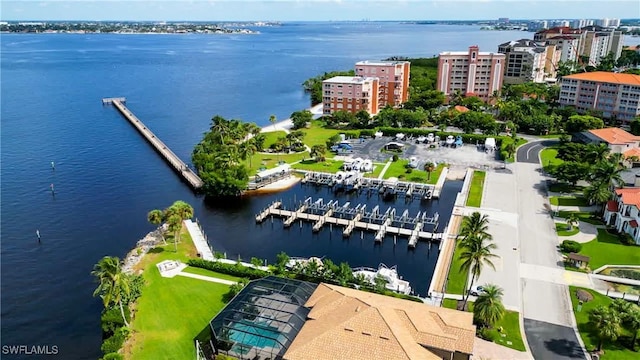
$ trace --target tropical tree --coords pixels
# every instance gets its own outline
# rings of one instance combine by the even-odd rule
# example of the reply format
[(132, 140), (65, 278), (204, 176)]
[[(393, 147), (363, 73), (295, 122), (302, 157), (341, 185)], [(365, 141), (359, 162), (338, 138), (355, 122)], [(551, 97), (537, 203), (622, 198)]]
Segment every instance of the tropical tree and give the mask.
[(278, 274), (281, 274), (285, 272), (287, 263), (289, 262), (290, 258), (285, 252), (281, 252), (277, 254), (276, 258), (276, 262), (275, 266)]
[(324, 145), (319, 144), (317, 145), (312, 145), (310, 155), (316, 159), (316, 161), (320, 162), (325, 161), (325, 156), (324, 156), (327, 150), (326, 146)]
[(102, 298), (105, 310), (116, 304), (120, 307), (120, 310), (125, 326), (129, 326), (124, 312), (123, 297), (129, 298), (130, 290), (130, 278), (122, 271), (120, 259), (117, 257), (104, 256), (95, 266), (91, 274), (96, 278), (99, 284), (92, 296), (99, 296)]
[(619, 163), (612, 161), (599, 161), (594, 167), (592, 171), (591, 178), (592, 181), (604, 183), (608, 186), (612, 186), (616, 187), (625, 183), (621, 176), (622, 168)]
[(428, 175), (428, 179), (426, 180), (430, 181), (430, 177), (432, 172), (435, 168), (435, 166), (433, 162), (426, 162), (424, 165), (424, 169), (427, 173)]
[[(162, 211), (158, 209), (153, 209), (155, 210), (151, 210), (147, 215), (147, 218), (150, 223), (159, 226), (164, 222), (164, 215)], [(160, 229), (161, 236), (164, 244), (166, 245), (166, 241), (164, 235), (164, 229)]]
[(602, 205), (608, 201), (612, 195), (608, 183), (602, 182), (592, 182), (584, 191), (584, 196), (591, 204)]
[(615, 341), (620, 333), (620, 318), (616, 311), (601, 305), (591, 310), (589, 314), (589, 322), (593, 329), (595, 329), (595, 333), (598, 339), (597, 351), (601, 351), (602, 347), (604, 341)]
[(291, 121), (292, 119), (293, 128), (296, 129), (304, 128), (307, 124), (307, 123), (311, 122), (313, 118), (313, 114), (308, 110), (304, 110), (302, 111), (297, 111), (293, 112), (290, 116)]
[(238, 150), (240, 158), (244, 159), (248, 159), (250, 169), (252, 166), (252, 156), (256, 153), (258, 149), (256, 143), (253, 138), (252, 138), (240, 144)]
[(173, 233), (174, 238), (174, 242), (175, 252), (177, 252), (177, 248), (178, 238), (179, 237), (182, 226), (182, 220), (179, 215), (175, 214), (172, 214), (167, 218), (168, 230)]
[(640, 307), (637, 305), (633, 305), (628, 308), (624, 315), (622, 320), (624, 325), (632, 334), (632, 339), (631, 344), (633, 349), (635, 350), (635, 345), (637, 338), (638, 333), (640, 330)]
[(465, 216), (462, 221), (461, 228), (457, 238), (461, 238), (461, 242), (464, 243), (467, 239), (476, 237), (477, 236), (482, 236), (489, 239), (492, 239), (492, 237), (488, 232), (488, 227), (489, 219), (487, 215), (483, 215), (479, 212), (475, 211), (469, 216)]
[(378, 293), (384, 293), (386, 290), (386, 286), (388, 282), (386, 278), (378, 274), (374, 278), (374, 290)]
[(569, 226), (569, 230), (572, 230), (574, 225), (579, 224), (579, 218), (577, 214), (575, 213), (571, 213), (566, 217), (567, 225)]
[(275, 131), (275, 124), (277, 120), (276, 116), (272, 114), (269, 119), (270, 123), (274, 126), (273, 127)]
[(516, 146), (514, 142), (513, 141), (509, 141), (504, 147), (504, 149), (503, 149), (507, 156), (507, 158), (511, 158), (515, 153), (516, 151)]
[(504, 315), (505, 311), (504, 305), (502, 303), (503, 289), (493, 284), (483, 285), (483, 291), (477, 298), (475, 302), (473, 311), (475, 320), (484, 326), (491, 327), (497, 322), (501, 320)]
[(491, 252), (497, 248), (497, 245), (491, 241), (490, 237), (483, 235), (476, 235), (473, 237), (469, 238), (465, 241), (460, 243), (462, 250), (460, 254), (460, 258), (462, 262), (460, 269), (465, 274), (471, 273), (471, 280), (464, 301), (463, 308), (465, 308), (470, 294), (470, 291), (474, 283), (479, 277), (485, 264), (495, 270), (495, 266), (491, 260), (492, 259), (498, 257)]
[(342, 262), (338, 267), (335, 275), (337, 280), (341, 286), (346, 286), (349, 282), (353, 281), (354, 276), (351, 268), (348, 263), (344, 262)]

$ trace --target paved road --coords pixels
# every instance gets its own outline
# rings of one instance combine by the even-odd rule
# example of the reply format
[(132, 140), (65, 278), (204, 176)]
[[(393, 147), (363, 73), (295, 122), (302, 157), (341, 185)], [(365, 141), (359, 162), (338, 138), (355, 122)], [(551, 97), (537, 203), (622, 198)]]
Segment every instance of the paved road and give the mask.
[(539, 164), (539, 153), (545, 146), (549, 146), (558, 142), (555, 139), (553, 140), (546, 140), (540, 141), (530, 142), (518, 148), (516, 156), (518, 162), (528, 163), (535, 164)]
[[(535, 359), (586, 359), (580, 347), (579, 342), (573, 327), (573, 315), (566, 284), (554, 274), (561, 268), (561, 257), (556, 248), (558, 241), (553, 220), (545, 208), (546, 200), (546, 179), (541, 173), (538, 158), (539, 153), (545, 145), (556, 141), (546, 141), (527, 144), (518, 149), (516, 167), (517, 201), (519, 221), (518, 228), (518, 236), (520, 243), (520, 274), (522, 281), (522, 303), (526, 338)], [(528, 276), (533, 272), (536, 276)]]

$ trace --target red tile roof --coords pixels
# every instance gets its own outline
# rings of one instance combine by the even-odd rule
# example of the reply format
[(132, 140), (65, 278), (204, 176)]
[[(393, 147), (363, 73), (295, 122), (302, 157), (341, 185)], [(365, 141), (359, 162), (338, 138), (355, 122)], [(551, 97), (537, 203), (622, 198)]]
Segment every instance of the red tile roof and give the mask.
[(625, 144), (640, 141), (640, 136), (636, 136), (629, 133), (619, 128), (615, 128), (611, 127), (613, 128), (608, 128), (589, 130), (589, 132), (598, 137), (609, 144)]
[(639, 158), (640, 160), (640, 148), (633, 148), (629, 150), (628, 150), (623, 153), (624, 157), (628, 158), (629, 157), (635, 156)]
[(629, 225), (633, 228), (639, 227), (638, 226), (638, 222), (635, 220), (631, 220), (629, 223)]
[(575, 74), (562, 77), (564, 79), (569, 79), (582, 80), (606, 83), (623, 84), (636, 86), (640, 85), (640, 75), (599, 71), (589, 72)]
[(457, 105), (453, 108), (456, 110), (462, 113), (464, 113), (470, 111), (467, 107), (459, 105)]
[(611, 200), (607, 202), (607, 211), (612, 212), (617, 212), (618, 208), (618, 204), (615, 200)]
[(628, 205), (634, 205), (640, 209), (640, 188), (636, 187), (632, 187), (628, 188), (616, 189), (615, 192), (622, 200), (623, 204)]

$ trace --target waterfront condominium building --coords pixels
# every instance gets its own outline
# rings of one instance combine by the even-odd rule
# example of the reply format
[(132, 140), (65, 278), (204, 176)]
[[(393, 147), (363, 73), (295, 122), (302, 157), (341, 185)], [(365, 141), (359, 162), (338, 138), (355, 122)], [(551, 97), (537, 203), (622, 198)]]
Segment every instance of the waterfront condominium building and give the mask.
[[(556, 45), (561, 52), (560, 61), (580, 62), (584, 65), (597, 66), (600, 62), (602, 58), (612, 52), (616, 61), (620, 57), (624, 40), (624, 36), (621, 31), (617, 31), (613, 29), (609, 29), (598, 26), (588, 25), (579, 29), (575, 29), (567, 27), (557, 27), (536, 32), (534, 36), (534, 41), (544, 41), (549, 45)], [(588, 57), (588, 62), (581, 60)]]
[(381, 109), (389, 105), (393, 107), (397, 107), (408, 100), (409, 96), (408, 89), (409, 85), (410, 65), (409, 61), (360, 61), (355, 64), (355, 71), (356, 75), (364, 77), (377, 77), (379, 80), (379, 86), (378, 109)]
[(640, 114), (640, 75), (606, 72), (588, 72), (564, 76), (561, 81), (559, 104), (574, 106), (579, 113), (585, 113), (589, 110), (601, 111), (605, 118), (615, 118), (627, 124)]
[(374, 115), (378, 113), (378, 102), (379, 82), (378, 78), (374, 77), (346, 76), (337, 76), (323, 81), (322, 87), (323, 95), (323, 114), (330, 114), (341, 110), (355, 113), (361, 110), (366, 110), (369, 114)]
[(468, 51), (458, 52), (443, 52), (439, 54), (437, 86), (438, 90), (449, 96), (457, 91), (469, 96), (476, 96), (485, 101), (489, 101), (495, 91), (500, 91), (503, 83), (504, 70), (506, 58), (504, 54), (489, 52), (480, 52), (478, 46), (470, 46)]
[[(540, 83), (545, 82), (547, 50), (547, 46), (541, 43), (526, 39), (508, 42), (498, 45), (498, 53), (506, 54), (506, 64), (504, 68), (504, 84), (518, 84), (530, 81)], [(555, 46), (549, 45), (551, 47), (555, 50)]]

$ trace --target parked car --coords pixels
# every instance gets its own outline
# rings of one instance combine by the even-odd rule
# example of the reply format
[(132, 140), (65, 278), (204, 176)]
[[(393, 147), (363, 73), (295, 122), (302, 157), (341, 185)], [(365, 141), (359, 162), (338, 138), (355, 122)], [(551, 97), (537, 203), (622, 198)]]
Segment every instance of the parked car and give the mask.
[(478, 296), (483, 293), (484, 293), (484, 289), (482, 286), (478, 285), (476, 286), (475, 286), (470, 290), (470, 294), (474, 296)]

